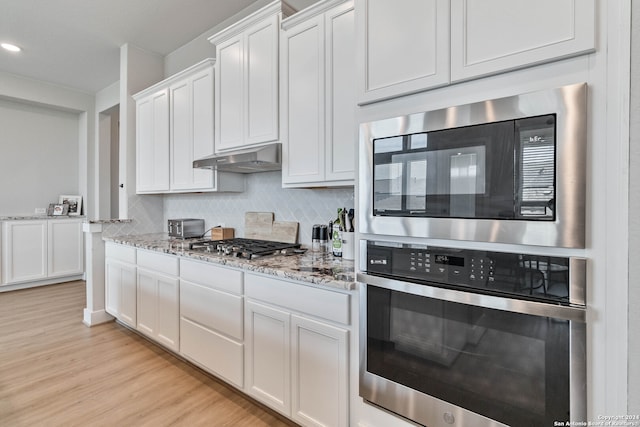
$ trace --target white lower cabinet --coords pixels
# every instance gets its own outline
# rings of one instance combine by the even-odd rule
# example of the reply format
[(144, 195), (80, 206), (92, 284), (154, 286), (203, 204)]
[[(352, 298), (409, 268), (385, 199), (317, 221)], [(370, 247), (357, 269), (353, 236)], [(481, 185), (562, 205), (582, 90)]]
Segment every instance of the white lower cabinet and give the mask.
[(84, 272), (84, 259), (82, 225), (82, 219), (69, 219), (49, 220), (36, 220), (8, 221), (3, 223), (3, 237), (2, 260), (3, 284), (15, 284), (80, 275)]
[(310, 426), (348, 426), (348, 380), (349, 376), (348, 363), (348, 330), (301, 316), (291, 315), (292, 373), (292, 418), (300, 424)]
[(179, 350), (179, 280), (177, 276), (179, 271), (178, 258), (174, 256), (138, 250), (137, 259), (137, 319), (136, 326), (139, 331), (175, 352)]
[(136, 259), (136, 249), (131, 247), (108, 242), (105, 245), (105, 308), (107, 312), (125, 324), (133, 328), (137, 326), (136, 317), (137, 312)]
[(246, 313), (245, 328), (246, 359), (245, 364), (245, 391), (253, 397), (304, 426), (347, 426), (349, 418), (348, 412), (349, 390), (348, 348), (349, 336), (349, 295), (302, 285), (271, 278), (247, 274), (245, 278)]
[(59, 277), (82, 274), (84, 271), (84, 235), (82, 229), (82, 220), (61, 219), (59, 220), (48, 220), (48, 236), (47, 240), (48, 248), (48, 278)]
[(243, 283), (243, 273), (239, 271), (181, 258), (180, 265), (181, 276), (180, 285), (180, 352), (183, 356), (209, 372), (242, 389), (244, 380), (244, 370)]

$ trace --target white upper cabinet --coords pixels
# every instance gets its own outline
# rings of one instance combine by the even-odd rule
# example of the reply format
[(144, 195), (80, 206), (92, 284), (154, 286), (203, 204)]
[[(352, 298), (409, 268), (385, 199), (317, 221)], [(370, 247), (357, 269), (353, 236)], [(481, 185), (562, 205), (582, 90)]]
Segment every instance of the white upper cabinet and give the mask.
[(378, 0), (356, 0), (358, 34), (357, 53), (359, 78), (358, 93), (358, 103), (363, 104), (449, 84), (449, 55), (450, 7), (449, 0), (402, 0), (398, 1)]
[(284, 2), (275, 1), (208, 39), (215, 45), (217, 62), (215, 84), (215, 126), (216, 152), (257, 145), (279, 140), (278, 125), (278, 58), (279, 28), (281, 19), (294, 11)]
[(281, 39), (281, 95), (283, 158), (283, 187), (301, 186), (306, 187), (320, 186), (353, 185), (355, 165), (356, 140), (355, 109), (356, 75), (354, 10), (352, 1), (333, 1), (320, 3), (284, 21)]
[(202, 169), (194, 169), (192, 165), (194, 160), (214, 154), (214, 60), (207, 59), (135, 95), (137, 110), (137, 193), (160, 193), (204, 191), (244, 191), (244, 178), (236, 174), (223, 173)]
[(595, 0), (485, 0), (481, 1), (459, 0), (356, 0), (356, 8), (358, 75), (358, 104), (365, 104), (423, 91), (456, 82), (535, 65), (590, 52), (595, 49)]
[(214, 187), (214, 176), (213, 171), (193, 168), (192, 163), (196, 159), (214, 154), (213, 117), (213, 67), (207, 67), (206, 69), (170, 86), (170, 122), (171, 135), (170, 139), (171, 147), (171, 179), (170, 184), (172, 190), (185, 190), (210, 189)]
[(136, 188), (138, 193), (149, 192), (163, 192), (169, 190), (169, 93), (167, 88), (159, 88), (136, 99), (136, 160), (137, 164), (136, 173)]
[(500, 72), (592, 51), (595, 47), (595, 0), (540, 0), (533, 2), (525, 0), (485, 0), (481, 1), (451, 0), (451, 80), (457, 81)]

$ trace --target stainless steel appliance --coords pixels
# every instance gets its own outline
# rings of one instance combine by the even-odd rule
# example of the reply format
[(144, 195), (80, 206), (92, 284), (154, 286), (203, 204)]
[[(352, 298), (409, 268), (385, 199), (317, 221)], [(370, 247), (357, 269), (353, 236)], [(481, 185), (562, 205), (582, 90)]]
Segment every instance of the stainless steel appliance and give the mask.
[(183, 238), (203, 237), (204, 231), (204, 219), (185, 218), (181, 219), (168, 219), (168, 233), (170, 237)]
[(419, 423), (433, 427), (465, 426), (527, 426), (554, 425), (554, 421), (586, 421), (586, 318), (585, 297), (586, 259), (438, 247), (416, 244), (398, 244), (387, 242), (361, 241), (359, 282), (363, 283), (360, 293), (360, 394), (365, 400)]
[(193, 168), (212, 169), (222, 171), (240, 173), (253, 173), (269, 171), (281, 170), (281, 143), (272, 143), (270, 144), (248, 149), (235, 151), (195, 160), (193, 163)]
[(215, 253), (219, 255), (251, 259), (270, 255), (304, 253), (299, 251), (300, 244), (241, 238), (232, 238), (234, 239), (216, 240), (203, 240), (191, 243), (189, 247), (190, 250), (211, 253)]
[(360, 128), (359, 196), (360, 200), (359, 229), (361, 233), (409, 237), (447, 239), (576, 248), (585, 248), (585, 190), (587, 85), (582, 83), (558, 88), (399, 117), (362, 124)]

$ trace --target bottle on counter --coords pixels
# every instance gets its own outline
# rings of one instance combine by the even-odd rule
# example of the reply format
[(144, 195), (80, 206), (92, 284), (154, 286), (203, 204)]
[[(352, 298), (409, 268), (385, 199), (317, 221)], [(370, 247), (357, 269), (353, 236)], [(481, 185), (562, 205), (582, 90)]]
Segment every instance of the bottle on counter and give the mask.
[(337, 221), (332, 226), (332, 252), (335, 257), (342, 257), (342, 233), (340, 225)]

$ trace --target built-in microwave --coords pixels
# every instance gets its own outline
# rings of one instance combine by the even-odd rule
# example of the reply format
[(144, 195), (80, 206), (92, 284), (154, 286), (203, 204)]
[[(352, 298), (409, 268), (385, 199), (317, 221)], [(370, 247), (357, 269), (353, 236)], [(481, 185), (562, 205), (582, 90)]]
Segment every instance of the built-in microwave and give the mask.
[(478, 241), (574, 248), (585, 248), (585, 190), (587, 84), (576, 84), (559, 88), (414, 114), (362, 124), (360, 130), (360, 232), (381, 235)]

